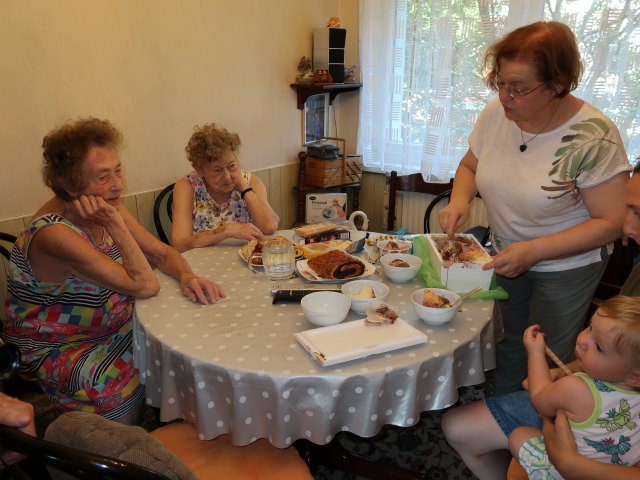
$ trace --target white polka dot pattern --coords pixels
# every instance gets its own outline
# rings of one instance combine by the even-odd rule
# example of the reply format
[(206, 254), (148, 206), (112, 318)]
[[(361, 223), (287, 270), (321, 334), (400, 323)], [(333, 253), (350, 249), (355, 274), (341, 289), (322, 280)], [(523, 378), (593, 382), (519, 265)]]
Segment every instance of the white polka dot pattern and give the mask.
[[(156, 270), (162, 289), (154, 298), (137, 300), (134, 336), (134, 354), (143, 381), (146, 385), (147, 403), (161, 408), (161, 419), (187, 418), (197, 424), (200, 439), (210, 439), (229, 432), (235, 445), (246, 445), (259, 438), (268, 438), (273, 445), (283, 448), (302, 437), (319, 444), (329, 443), (338, 431), (348, 431), (366, 437), (374, 436), (385, 423), (403, 426), (414, 425), (422, 411), (436, 409), (455, 403), (459, 386), (482, 383), (485, 369), (494, 368), (494, 332), (490, 318), (493, 304), (486, 301), (467, 301), (451, 323), (440, 327), (428, 326), (418, 319), (408, 298), (413, 290), (424, 286), (419, 278), (405, 284), (395, 284), (382, 277), (391, 288), (387, 302), (397, 306), (401, 317), (428, 336), (428, 343), (329, 367), (322, 367), (295, 342), (293, 333), (313, 328), (302, 313), (298, 303), (271, 304), (271, 282), (264, 277), (251, 273), (238, 253), (239, 243), (187, 251), (184, 255), (196, 273), (219, 283), (228, 296), (213, 305), (192, 304), (181, 292), (177, 282)], [(347, 321), (362, 317), (350, 312)]]

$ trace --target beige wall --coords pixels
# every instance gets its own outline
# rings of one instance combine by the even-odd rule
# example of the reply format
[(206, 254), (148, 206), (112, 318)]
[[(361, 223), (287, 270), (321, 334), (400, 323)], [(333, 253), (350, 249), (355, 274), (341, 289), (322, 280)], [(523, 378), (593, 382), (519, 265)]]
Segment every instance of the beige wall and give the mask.
[[(110, 119), (125, 133), (126, 147), (122, 153), (130, 195), (159, 189), (175, 180), (190, 168), (182, 151), (194, 125), (214, 121), (240, 134), (243, 143), (240, 157), (244, 168), (252, 171), (296, 163), (301, 144), (301, 113), (296, 107), (294, 90), (289, 86), (295, 78), (299, 57), (312, 54), (312, 28), (323, 27), (331, 16), (340, 16), (347, 31), (346, 64), (358, 63), (358, 0), (118, 0), (0, 0), (0, 159), (3, 173), (0, 177), (0, 221), (30, 214), (51, 195), (40, 179), (41, 145), (43, 134), (64, 120), (91, 115)], [(338, 135), (346, 137), (348, 154), (356, 151), (358, 93), (339, 94), (334, 104)], [(291, 189), (288, 183), (272, 179), (270, 188)], [(332, 116), (331, 134), (336, 134)]]

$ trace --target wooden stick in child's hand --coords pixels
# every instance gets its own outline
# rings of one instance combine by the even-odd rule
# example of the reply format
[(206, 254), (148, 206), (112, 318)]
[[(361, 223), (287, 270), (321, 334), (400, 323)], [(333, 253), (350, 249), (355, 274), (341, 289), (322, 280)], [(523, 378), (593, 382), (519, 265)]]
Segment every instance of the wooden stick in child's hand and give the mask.
[(559, 368), (567, 375), (571, 375), (574, 373), (569, 370), (569, 369), (564, 362), (562, 362), (556, 354), (547, 346), (545, 346), (545, 349), (546, 353)]

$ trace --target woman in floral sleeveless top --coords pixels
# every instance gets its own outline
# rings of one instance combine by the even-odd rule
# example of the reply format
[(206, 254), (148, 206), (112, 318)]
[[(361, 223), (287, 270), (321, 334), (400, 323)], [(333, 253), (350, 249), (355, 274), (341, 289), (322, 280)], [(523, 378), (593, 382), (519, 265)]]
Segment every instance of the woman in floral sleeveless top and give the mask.
[(261, 179), (241, 169), (236, 153), (240, 145), (239, 136), (215, 124), (207, 124), (196, 128), (186, 147), (187, 156), (194, 170), (176, 182), (174, 189), (173, 204), (172, 244), (180, 251), (216, 244), (227, 238), (243, 239), (248, 241), (255, 238), (262, 239), (264, 234), (271, 234), (277, 229), (279, 218), (268, 203), (266, 189)]

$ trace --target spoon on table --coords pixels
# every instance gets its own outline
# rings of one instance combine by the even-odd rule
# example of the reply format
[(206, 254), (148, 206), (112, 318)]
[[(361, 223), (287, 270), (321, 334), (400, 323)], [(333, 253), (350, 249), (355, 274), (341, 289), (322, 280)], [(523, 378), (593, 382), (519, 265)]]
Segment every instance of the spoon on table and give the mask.
[(473, 294), (483, 289), (479, 286), (470, 291), (466, 293), (462, 294), (458, 300), (452, 304), (452, 307), (456, 307), (460, 305), (463, 301), (464, 300), (469, 297)]

